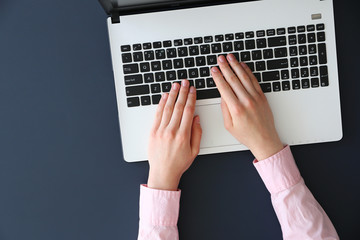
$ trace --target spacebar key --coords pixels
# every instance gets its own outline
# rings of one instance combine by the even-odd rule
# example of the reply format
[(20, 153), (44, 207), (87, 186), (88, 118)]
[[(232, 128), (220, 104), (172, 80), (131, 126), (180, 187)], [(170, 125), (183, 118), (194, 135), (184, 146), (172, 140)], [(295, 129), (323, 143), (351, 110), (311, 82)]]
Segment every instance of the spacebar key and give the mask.
[(199, 90), (198, 89), (196, 93), (197, 95), (197, 100), (208, 99), (215, 98), (219, 98), (221, 96), (218, 90), (218, 89), (214, 88), (216, 89)]

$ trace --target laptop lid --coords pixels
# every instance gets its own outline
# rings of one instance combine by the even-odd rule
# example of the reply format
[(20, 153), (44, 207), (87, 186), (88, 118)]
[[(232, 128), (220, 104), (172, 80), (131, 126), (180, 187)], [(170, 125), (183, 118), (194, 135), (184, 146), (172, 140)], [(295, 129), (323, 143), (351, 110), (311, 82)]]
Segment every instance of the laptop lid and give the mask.
[(170, 10), (187, 8), (192, 7), (208, 6), (213, 5), (232, 3), (242, 2), (259, 1), (257, 0), (98, 0), (106, 12), (112, 19), (112, 23), (120, 23), (120, 16), (133, 14), (153, 12), (164, 10)]

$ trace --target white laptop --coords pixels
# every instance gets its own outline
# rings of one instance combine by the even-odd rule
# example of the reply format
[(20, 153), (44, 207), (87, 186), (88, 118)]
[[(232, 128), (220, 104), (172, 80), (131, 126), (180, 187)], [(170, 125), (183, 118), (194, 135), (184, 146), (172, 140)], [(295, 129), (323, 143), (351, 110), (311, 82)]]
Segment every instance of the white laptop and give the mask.
[(125, 161), (132, 162), (147, 160), (148, 137), (157, 105), (162, 93), (169, 91), (171, 83), (187, 78), (197, 89), (196, 114), (200, 115), (203, 132), (200, 154), (210, 154), (224, 152), (247, 150), (245, 146), (239, 143), (224, 129), (219, 93), (210, 74), (210, 67), (217, 65), (216, 58), (221, 54), (233, 53), (239, 60), (247, 63), (252, 69), (267, 97), (273, 111), (277, 129), (283, 142), (290, 145), (337, 141), (342, 138), (342, 129), (334, 21), (333, 0), (274, 0), (252, 1), (144, 0), (99, 0), (109, 16), (107, 20), (109, 33), (123, 151)]

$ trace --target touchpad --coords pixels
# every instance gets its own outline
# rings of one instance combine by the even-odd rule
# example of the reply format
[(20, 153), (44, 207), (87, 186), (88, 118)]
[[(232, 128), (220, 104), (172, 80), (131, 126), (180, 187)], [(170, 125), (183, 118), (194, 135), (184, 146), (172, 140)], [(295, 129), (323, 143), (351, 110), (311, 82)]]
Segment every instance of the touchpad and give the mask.
[(223, 146), (233, 145), (237, 145), (240, 143), (224, 128), (223, 118), (220, 104), (214, 104), (208, 105), (196, 106), (195, 114), (200, 116), (200, 121), (202, 129), (202, 138), (200, 148), (218, 147)]

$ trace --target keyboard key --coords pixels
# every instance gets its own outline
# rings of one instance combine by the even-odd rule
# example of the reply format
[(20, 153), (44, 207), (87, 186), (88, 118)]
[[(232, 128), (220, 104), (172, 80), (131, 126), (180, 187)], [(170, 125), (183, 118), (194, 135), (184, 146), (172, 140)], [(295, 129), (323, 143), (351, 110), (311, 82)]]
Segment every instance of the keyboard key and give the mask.
[(194, 56), (199, 55), (199, 48), (196, 44), (195, 46), (190, 46), (189, 49), (190, 56)]
[(302, 55), (306, 55), (307, 53), (307, 46), (306, 45), (303, 45), (299, 46), (299, 54)]
[(308, 66), (308, 57), (300, 57), (300, 66)]
[(248, 31), (250, 32), (246, 32), (245, 35), (246, 38), (254, 38), (254, 32), (252, 31)]
[(288, 30), (288, 34), (292, 34), (296, 33), (296, 27), (289, 27)]
[(141, 104), (142, 106), (151, 105), (151, 103), (150, 96), (142, 96), (141, 99)]
[(130, 98), (127, 98), (127, 106), (129, 107), (133, 107), (140, 106), (140, 104), (139, 97), (134, 97)]
[(152, 44), (150, 43), (144, 43), (143, 45), (143, 49), (146, 50), (147, 49), (151, 49), (152, 48)]
[(323, 42), (322, 44), (318, 44), (318, 52), (319, 64), (326, 64), (327, 62), (327, 57), (326, 46)]
[(271, 47), (285, 46), (287, 42), (285, 36), (281, 36), (283, 37), (274, 37), (268, 38), (268, 46)]
[(319, 83), (319, 78), (311, 78), (311, 86), (312, 88), (316, 88), (320, 86)]
[(148, 61), (154, 60), (155, 56), (154, 55), (154, 51), (150, 50), (152, 51), (145, 51), (144, 54), (145, 60)]
[(200, 51), (202, 55), (209, 54), (210, 54), (210, 45), (209, 44), (205, 44), (200, 46)]
[(291, 58), (290, 61), (290, 65), (292, 68), (300, 66), (299, 65), (299, 63), (298, 58)]
[(177, 57), (177, 53), (176, 48), (170, 48), (166, 50), (167, 54), (167, 58), (176, 58)]
[(301, 81), (301, 85), (302, 89), (306, 89), (310, 88), (310, 83), (309, 79), (302, 79)]
[(263, 83), (261, 84), (260, 85), (260, 86), (263, 92), (266, 93), (271, 92), (271, 83)]
[(234, 34), (226, 34), (225, 36), (225, 40), (228, 41), (234, 40)]
[(265, 37), (265, 31), (264, 30), (260, 30), (256, 32), (256, 35), (259, 39), (261, 37)]
[(283, 91), (287, 91), (290, 90), (290, 82), (288, 81), (282, 81), (282, 89)]
[(185, 39), (184, 40), (184, 45), (189, 45), (193, 44), (193, 42), (192, 38), (187, 38)]
[(137, 73), (139, 72), (139, 68), (138, 64), (125, 64), (127, 65), (123, 65), (123, 68), (124, 74), (128, 74)]
[(324, 87), (329, 86), (329, 83), (328, 70), (327, 66), (321, 66), (320, 69), (320, 74), (321, 86)]
[(304, 34), (299, 34), (298, 37), (298, 43), (301, 44), (305, 44), (306, 42), (306, 35)]
[(152, 71), (157, 71), (161, 70), (161, 62), (159, 61), (155, 61), (151, 62), (151, 67)]
[(142, 95), (149, 94), (150, 92), (149, 85), (138, 85), (140, 86), (136, 86), (126, 87), (126, 95), (129, 96)]
[(204, 43), (209, 43), (213, 42), (213, 37), (211, 36), (207, 36), (205, 37), (204, 38)]
[(144, 74), (144, 81), (145, 83), (149, 83), (154, 82), (154, 74), (152, 73), (146, 73), (148, 74)]
[(316, 49), (316, 45), (314, 44), (312, 44), (308, 46), (308, 50), (309, 54), (316, 54), (317, 53)]
[(242, 32), (238, 33), (235, 34), (235, 39), (239, 40), (240, 39), (244, 39), (245, 34)]
[(179, 47), (178, 50), (178, 57), (187, 57), (188, 55), (188, 48), (186, 47)]
[(161, 95), (152, 95), (152, 103), (155, 105), (159, 103), (161, 99)]
[(292, 78), (295, 79), (299, 78), (300, 77), (300, 73), (299, 69), (292, 69), (291, 72)]
[(246, 40), (245, 43), (246, 49), (248, 50), (255, 49), (255, 40)]
[(122, 59), (123, 63), (128, 63), (132, 62), (132, 57), (131, 53), (123, 53), (122, 55)]
[(168, 81), (176, 80), (176, 71), (167, 71), (166, 73), (166, 77), (167, 81)]
[(239, 51), (244, 50), (244, 42), (242, 41), (235, 41), (234, 44), (234, 49), (235, 51)]
[(181, 39), (177, 39), (175, 40), (174, 41), (174, 46), (182, 46), (183, 44), (183, 40)]
[(195, 81), (195, 85), (196, 89), (197, 89), (205, 88), (205, 79), (196, 79)]
[(161, 48), (162, 46), (162, 44), (159, 40), (158, 42), (154, 42), (153, 44), (153, 48)]
[(125, 85), (128, 85), (139, 84), (143, 83), (143, 79), (141, 74), (136, 74), (138, 75), (129, 75), (125, 76)]
[(317, 24), (316, 26), (316, 30), (319, 31), (325, 30), (325, 25), (323, 24)]
[(185, 67), (189, 68), (190, 67), (194, 67), (195, 65), (195, 61), (193, 57), (188, 57), (190, 58), (186, 58), (184, 59), (185, 63)]
[(318, 32), (317, 35), (317, 41), (320, 42), (324, 42), (326, 40), (325, 33), (326, 32)]
[(281, 91), (281, 86), (280, 82), (273, 82), (272, 84), (273, 90), (274, 92), (278, 92)]
[(270, 29), (266, 31), (268, 37), (269, 36), (274, 36), (275, 34), (275, 29)]
[(223, 51), (226, 52), (232, 52), (233, 51), (233, 47), (232, 42), (224, 42), (223, 45)]
[(144, 62), (140, 64), (140, 71), (143, 72), (149, 72), (150, 70), (150, 64), (148, 62)]
[(138, 51), (142, 49), (142, 45), (140, 44), (133, 44), (133, 51)]
[(216, 43), (217, 42), (224, 41), (224, 35), (216, 35), (215, 38)]
[(171, 86), (172, 86), (170, 82), (166, 82), (161, 84), (162, 90), (162, 92), (167, 93), (165, 92), (170, 92), (171, 88)]
[(184, 68), (184, 63), (183, 59), (174, 59), (173, 62), (174, 68), (177, 69)]
[(315, 30), (315, 25), (308, 25), (307, 27), (307, 31), (310, 32), (316, 31)]
[(161, 91), (161, 87), (159, 83), (155, 83), (157, 84), (151, 84), (151, 93), (160, 93)]
[(208, 88), (215, 87), (216, 87), (215, 80), (214, 82), (213, 78), (207, 78), (206, 80), (206, 84)]
[(300, 71), (301, 77), (304, 78), (309, 77), (309, 69), (307, 68), (301, 68)]
[(203, 38), (201, 37), (197, 37), (195, 38), (194, 39), (194, 44), (202, 44), (203, 42)]
[(317, 77), (319, 73), (318, 68), (319, 67), (311, 67), (310, 70), (310, 76), (315, 77), (316, 75)]
[(131, 46), (129, 45), (122, 45), (121, 48), (122, 53), (123, 52), (127, 52), (131, 50)]
[(272, 60), (268, 60), (267, 63), (267, 68), (268, 70), (279, 69), (288, 68), (289, 65), (288, 60), (289, 59), (284, 58), (285, 59)]
[(208, 99), (216, 98), (220, 98), (221, 95), (220, 94), (217, 88), (212, 88), (214, 89), (199, 90), (198, 89), (196, 94), (197, 96), (197, 100)]
[(189, 87), (194, 86), (194, 80), (188, 80), (189, 82), (189, 86), (191, 86)]
[(221, 45), (220, 43), (215, 43), (217, 44), (213, 44), (211, 45), (212, 49), (212, 53), (218, 53), (222, 52)]
[(209, 65), (213, 65), (217, 64), (217, 59), (216, 55), (211, 55), (207, 56), (207, 64)]
[(286, 33), (286, 29), (284, 28), (278, 28), (277, 31), (277, 35), (284, 35)]
[(289, 71), (290, 70), (282, 70), (281, 73), (281, 78), (282, 80), (286, 80), (290, 78)]
[(280, 80), (280, 75), (279, 71), (271, 71), (269, 72), (263, 72), (262, 74), (262, 78), (264, 82), (271, 81)]
[(172, 41), (168, 40), (167, 41), (163, 41), (163, 47), (166, 47), (164, 48), (168, 47), (172, 47)]
[(257, 62), (256, 63), (256, 71), (265, 71), (266, 70), (266, 66), (265, 61), (259, 61)]
[(166, 58), (165, 51), (164, 49), (159, 49), (161, 50), (156, 50), (155, 53), (156, 59), (165, 59)]
[(313, 66), (313, 65), (317, 65), (318, 64), (317, 60), (317, 56), (309, 56), (309, 64)]
[(315, 33), (310, 33), (307, 35), (308, 43), (314, 43), (316, 40)]
[(297, 39), (296, 35), (291, 35), (288, 37), (289, 43), (289, 45), (293, 45), (297, 44)]
[(287, 55), (287, 48), (283, 47), (285, 48), (278, 48), (274, 49), (275, 57), (276, 58), (286, 57)]
[(179, 70), (177, 71), (178, 79), (182, 80), (183, 79), (187, 79), (188, 78), (187, 74), (187, 70), (183, 69), (181, 70)]
[(141, 52), (134, 52), (133, 55), (134, 62), (139, 62), (143, 61), (143, 53)]
[(271, 49), (267, 49), (263, 50), (263, 53), (264, 59), (269, 59), (273, 58), (273, 50)]
[(164, 70), (168, 70), (173, 68), (172, 63), (172, 61), (170, 60), (164, 60), (163, 62), (162, 60), (162, 65)]
[(200, 77), (206, 77), (210, 76), (210, 71), (209, 67), (203, 67), (199, 69), (200, 73)]
[(301, 88), (300, 81), (301, 80), (293, 80), (292, 83), (292, 89), (295, 90), (299, 90)]
[(252, 52), (252, 60), (258, 60), (262, 59), (262, 52), (259, 50), (255, 50), (253, 51)]
[(241, 61), (244, 62), (252, 60), (251, 59), (250, 52), (248, 51), (244, 51), (246, 52), (242, 52), (240, 53), (241, 57)]
[(206, 60), (205, 56), (200, 56), (195, 58), (196, 64), (196, 66), (205, 66), (206, 64)]
[(306, 32), (304, 31), (306, 30), (305, 26), (298, 26), (297, 29), (298, 33)]
[(256, 42), (257, 48), (261, 49), (262, 48), (266, 48), (267, 47), (266, 40), (267, 39), (263, 38), (261, 39), (257, 39)]
[(240, 61), (240, 54), (238, 52), (234, 52), (229, 54), (233, 54), (235, 58), (236, 58), (239, 63)]
[(188, 70), (188, 74), (189, 78), (194, 78), (192, 79), (199, 77), (199, 73), (197, 68), (192, 68)]
[(298, 52), (297, 47), (290, 47), (289, 50), (289, 55), (292, 56), (297, 56), (298, 54)]
[(158, 82), (165, 81), (165, 73), (163, 72), (156, 72), (155, 75), (155, 81)]

